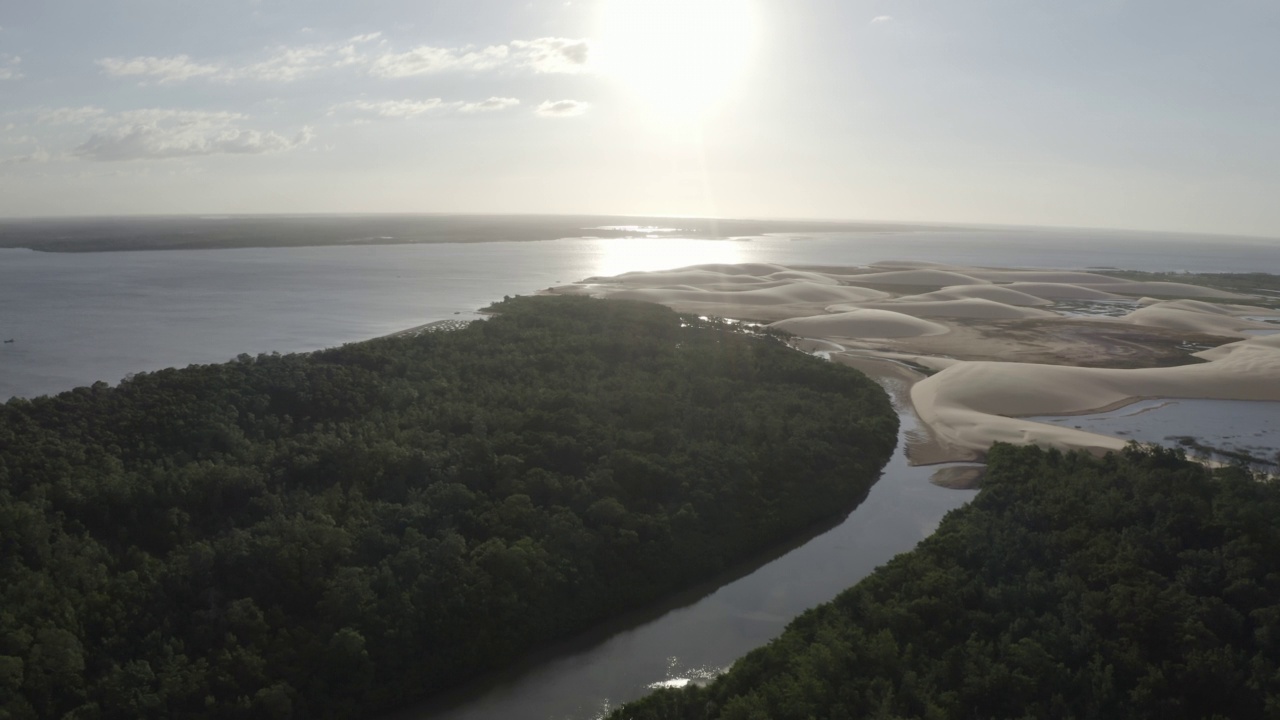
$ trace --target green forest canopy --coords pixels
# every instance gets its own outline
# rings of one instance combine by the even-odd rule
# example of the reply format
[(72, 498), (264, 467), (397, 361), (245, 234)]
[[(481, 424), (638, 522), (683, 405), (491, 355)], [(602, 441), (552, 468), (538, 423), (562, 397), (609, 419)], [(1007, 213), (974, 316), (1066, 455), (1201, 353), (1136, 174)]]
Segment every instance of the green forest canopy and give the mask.
[(998, 444), (991, 451), (982, 493), (971, 504), (948, 515), (935, 534), (832, 601), (798, 617), (778, 639), (746, 656), (709, 686), (661, 691), (615, 711), (611, 720), (781, 720), (875, 718), (1280, 718), (1280, 486), (1237, 467), (1212, 471), (1170, 450), (1136, 447), (1101, 458)]
[(7, 402), (0, 414), (0, 718), (362, 717), (460, 682), (546, 641), (695, 581), (850, 508), (862, 498), (894, 448), (897, 419), (883, 391), (860, 373), (789, 350), (783, 343), (646, 304), (546, 296), (505, 301), (494, 318), (457, 331), (381, 339), (303, 355), (243, 357), (234, 362), (139, 374), (112, 388), (102, 383), (51, 397)]

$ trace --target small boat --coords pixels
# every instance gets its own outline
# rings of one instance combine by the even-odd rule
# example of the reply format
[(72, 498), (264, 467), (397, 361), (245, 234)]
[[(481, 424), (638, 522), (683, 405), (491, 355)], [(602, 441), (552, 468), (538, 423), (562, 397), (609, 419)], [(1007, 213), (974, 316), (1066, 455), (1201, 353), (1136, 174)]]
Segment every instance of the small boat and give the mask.
[(6, 339), (3, 341), (5, 345), (6, 344), (14, 343), (15, 341), (14, 339), (10, 338), (11, 339)]

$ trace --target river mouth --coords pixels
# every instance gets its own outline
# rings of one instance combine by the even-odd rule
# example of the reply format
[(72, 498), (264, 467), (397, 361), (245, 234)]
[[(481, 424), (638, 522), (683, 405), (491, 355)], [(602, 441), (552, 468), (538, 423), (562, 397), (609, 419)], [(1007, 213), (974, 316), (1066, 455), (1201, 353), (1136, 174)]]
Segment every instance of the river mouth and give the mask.
[(882, 380), (900, 417), (898, 447), (864, 500), (844, 518), (761, 564), (737, 568), (737, 577), (721, 578), (652, 607), (531, 656), (521, 663), (415, 707), (388, 716), (388, 720), (595, 720), (619, 705), (659, 688), (706, 682), (730, 667), (740, 656), (778, 636), (792, 619), (811, 607), (829, 601), (899, 553), (908, 551), (935, 530), (945, 514), (971, 500), (978, 491), (945, 489), (929, 482), (939, 466), (913, 467), (907, 463), (904, 440), (921, 426), (910, 407), (904, 382)]

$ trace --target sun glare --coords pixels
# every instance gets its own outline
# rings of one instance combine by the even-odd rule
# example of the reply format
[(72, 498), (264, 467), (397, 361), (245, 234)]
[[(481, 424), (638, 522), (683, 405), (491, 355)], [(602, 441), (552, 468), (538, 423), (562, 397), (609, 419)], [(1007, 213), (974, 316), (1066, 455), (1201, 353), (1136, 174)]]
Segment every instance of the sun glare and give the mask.
[(697, 117), (715, 103), (743, 70), (754, 40), (755, 22), (751, 0), (605, 0), (601, 22), (600, 42), (594, 52), (602, 70), (622, 82), (661, 115), (676, 117)]

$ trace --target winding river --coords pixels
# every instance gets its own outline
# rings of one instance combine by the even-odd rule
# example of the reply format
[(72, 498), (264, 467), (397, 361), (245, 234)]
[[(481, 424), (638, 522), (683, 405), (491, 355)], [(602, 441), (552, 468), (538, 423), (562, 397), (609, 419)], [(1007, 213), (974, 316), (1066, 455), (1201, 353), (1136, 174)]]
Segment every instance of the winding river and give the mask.
[(668, 601), (664, 606), (620, 620), (528, 658), (516, 666), (425, 704), (393, 715), (388, 720), (592, 720), (654, 688), (707, 680), (727, 668), (738, 658), (780, 634), (789, 621), (807, 609), (830, 600), (895, 555), (911, 549), (935, 529), (945, 514), (970, 500), (977, 491), (949, 490), (932, 485), (928, 479), (938, 467), (909, 467), (904, 452), (907, 437), (918, 430), (920, 424), (904, 400), (905, 386), (887, 383), (900, 417), (899, 446), (864, 501), (838, 524), (762, 563), (739, 569), (736, 574)]

